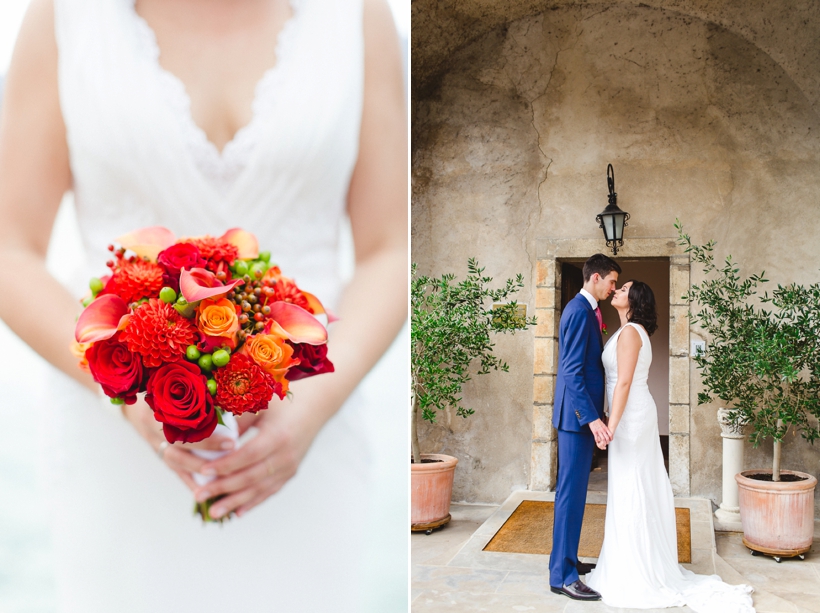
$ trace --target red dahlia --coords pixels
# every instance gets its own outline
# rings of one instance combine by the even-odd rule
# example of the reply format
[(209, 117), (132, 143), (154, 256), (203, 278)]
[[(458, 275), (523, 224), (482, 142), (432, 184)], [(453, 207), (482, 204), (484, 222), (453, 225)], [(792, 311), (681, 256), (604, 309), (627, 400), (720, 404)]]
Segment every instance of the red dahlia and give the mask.
[(205, 237), (186, 239), (186, 242), (191, 244), (198, 248), (201, 255), (207, 262), (205, 268), (215, 273), (222, 271), (228, 273), (228, 266), (234, 262), (238, 256), (238, 248), (230, 243), (221, 239), (205, 236)]
[(247, 412), (255, 413), (266, 408), (276, 388), (282, 385), (277, 382), (260, 367), (257, 363), (247, 356), (238, 353), (232, 355), (227, 365), (216, 370), (214, 375), (217, 385), (216, 404), (222, 409), (237, 415)]
[(313, 309), (311, 309), (306, 298), (296, 284), (290, 279), (283, 277), (279, 277), (276, 281), (272, 288), (274, 290), (267, 302), (270, 303), (280, 301), (291, 303), (304, 309), (313, 314)]
[(135, 257), (132, 261), (119, 257), (116, 265), (113, 270), (113, 275), (107, 284), (103, 293), (118, 295), (128, 304), (147, 297), (156, 297), (163, 286), (163, 269), (158, 265)]
[(129, 350), (142, 356), (144, 365), (149, 368), (157, 367), (165, 363), (181, 361), (188, 345), (195, 344), (199, 336), (198, 330), (190, 321), (183, 317), (170, 305), (153, 298), (138, 307), (134, 312), (122, 333), (121, 340), (127, 343)]

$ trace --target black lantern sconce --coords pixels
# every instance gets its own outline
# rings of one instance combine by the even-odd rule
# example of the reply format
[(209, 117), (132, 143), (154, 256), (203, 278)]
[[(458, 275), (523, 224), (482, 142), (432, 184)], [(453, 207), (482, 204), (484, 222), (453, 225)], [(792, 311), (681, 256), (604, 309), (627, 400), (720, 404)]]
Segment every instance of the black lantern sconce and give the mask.
[(629, 213), (622, 211), (617, 205), (617, 193), (615, 192), (614, 175), (614, 170), (612, 165), (608, 163), (607, 170), (607, 183), (609, 192), (608, 199), (608, 204), (604, 210), (596, 216), (596, 220), (599, 224), (599, 227), (603, 229), (607, 247), (611, 247), (613, 251), (613, 255), (617, 255), (619, 247), (623, 247), (623, 235), (624, 227), (628, 226), (627, 221), (630, 217)]

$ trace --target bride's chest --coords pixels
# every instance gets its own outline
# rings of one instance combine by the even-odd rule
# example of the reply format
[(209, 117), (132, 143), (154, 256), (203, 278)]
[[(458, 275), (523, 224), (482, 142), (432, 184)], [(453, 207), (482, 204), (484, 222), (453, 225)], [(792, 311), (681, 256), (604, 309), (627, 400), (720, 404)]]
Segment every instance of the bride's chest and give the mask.
[(136, 0), (134, 7), (135, 14), (152, 33), (155, 40), (158, 66), (178, 80), (188, 95), (191, 118), (220, 152), (239, 130), (251, 122), (256, 91), (265, 74), (277, 64), (277, 41), (294, 14), (287, 0), (268, 0), (248, 3), (216, 2), (205, 3), (195, 11), (188, 10), (187, 0)]

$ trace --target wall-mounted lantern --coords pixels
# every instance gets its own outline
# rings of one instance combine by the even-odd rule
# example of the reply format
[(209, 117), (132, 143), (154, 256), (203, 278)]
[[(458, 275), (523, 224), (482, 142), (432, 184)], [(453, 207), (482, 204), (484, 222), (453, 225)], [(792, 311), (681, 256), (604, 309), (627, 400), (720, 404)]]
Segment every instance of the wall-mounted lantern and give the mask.
[(604, 210), (596, 216), (596, 220), (604, 232), (607, 247), (611, 247), (613, 251), (613, 255), (617, 255), (618, 247), (623, 247), (623, 235), (624, 227), (628, 226), (627, 221), (630, 217), (629, 213), (622, 211), (617, 205), (617, 193), (615, 192), (614, 177), (614, 170), (612, 165), (608, 163), (607, 170), (607, 183), (609, 192), (608, 199), (608, 204)]

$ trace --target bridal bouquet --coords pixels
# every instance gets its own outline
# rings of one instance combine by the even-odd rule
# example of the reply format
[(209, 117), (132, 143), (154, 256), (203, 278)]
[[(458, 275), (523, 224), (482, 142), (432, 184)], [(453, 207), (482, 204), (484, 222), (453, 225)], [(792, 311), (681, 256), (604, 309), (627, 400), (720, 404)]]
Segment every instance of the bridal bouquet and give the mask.
[[(219, 427), (229, 436), (237, 438), (236, 416), (265, 409), (274, 394), (284, 399), (290, 381), (334, 371), (327, 357), (327, 324), (331, 319), (319, 300), (271, 265), (269, 252), (259, 252), (257, 240), (251, 233), (235, 228), (216, 238), (209, 236), (178, 239), (166, 228), (151, 227), (118, 238), (120, 247), (108, 246), (113, 258), (107, 262), (111, 274), (90, 280), (90, 291), (76, 326), (74, 351), (81, 359), (80, 366), (90, 372), (113, 404), (133, 404), (142, 392), (169, 443), (202, 441)], [(196, 507), (206, 521), (210, 501)]]

